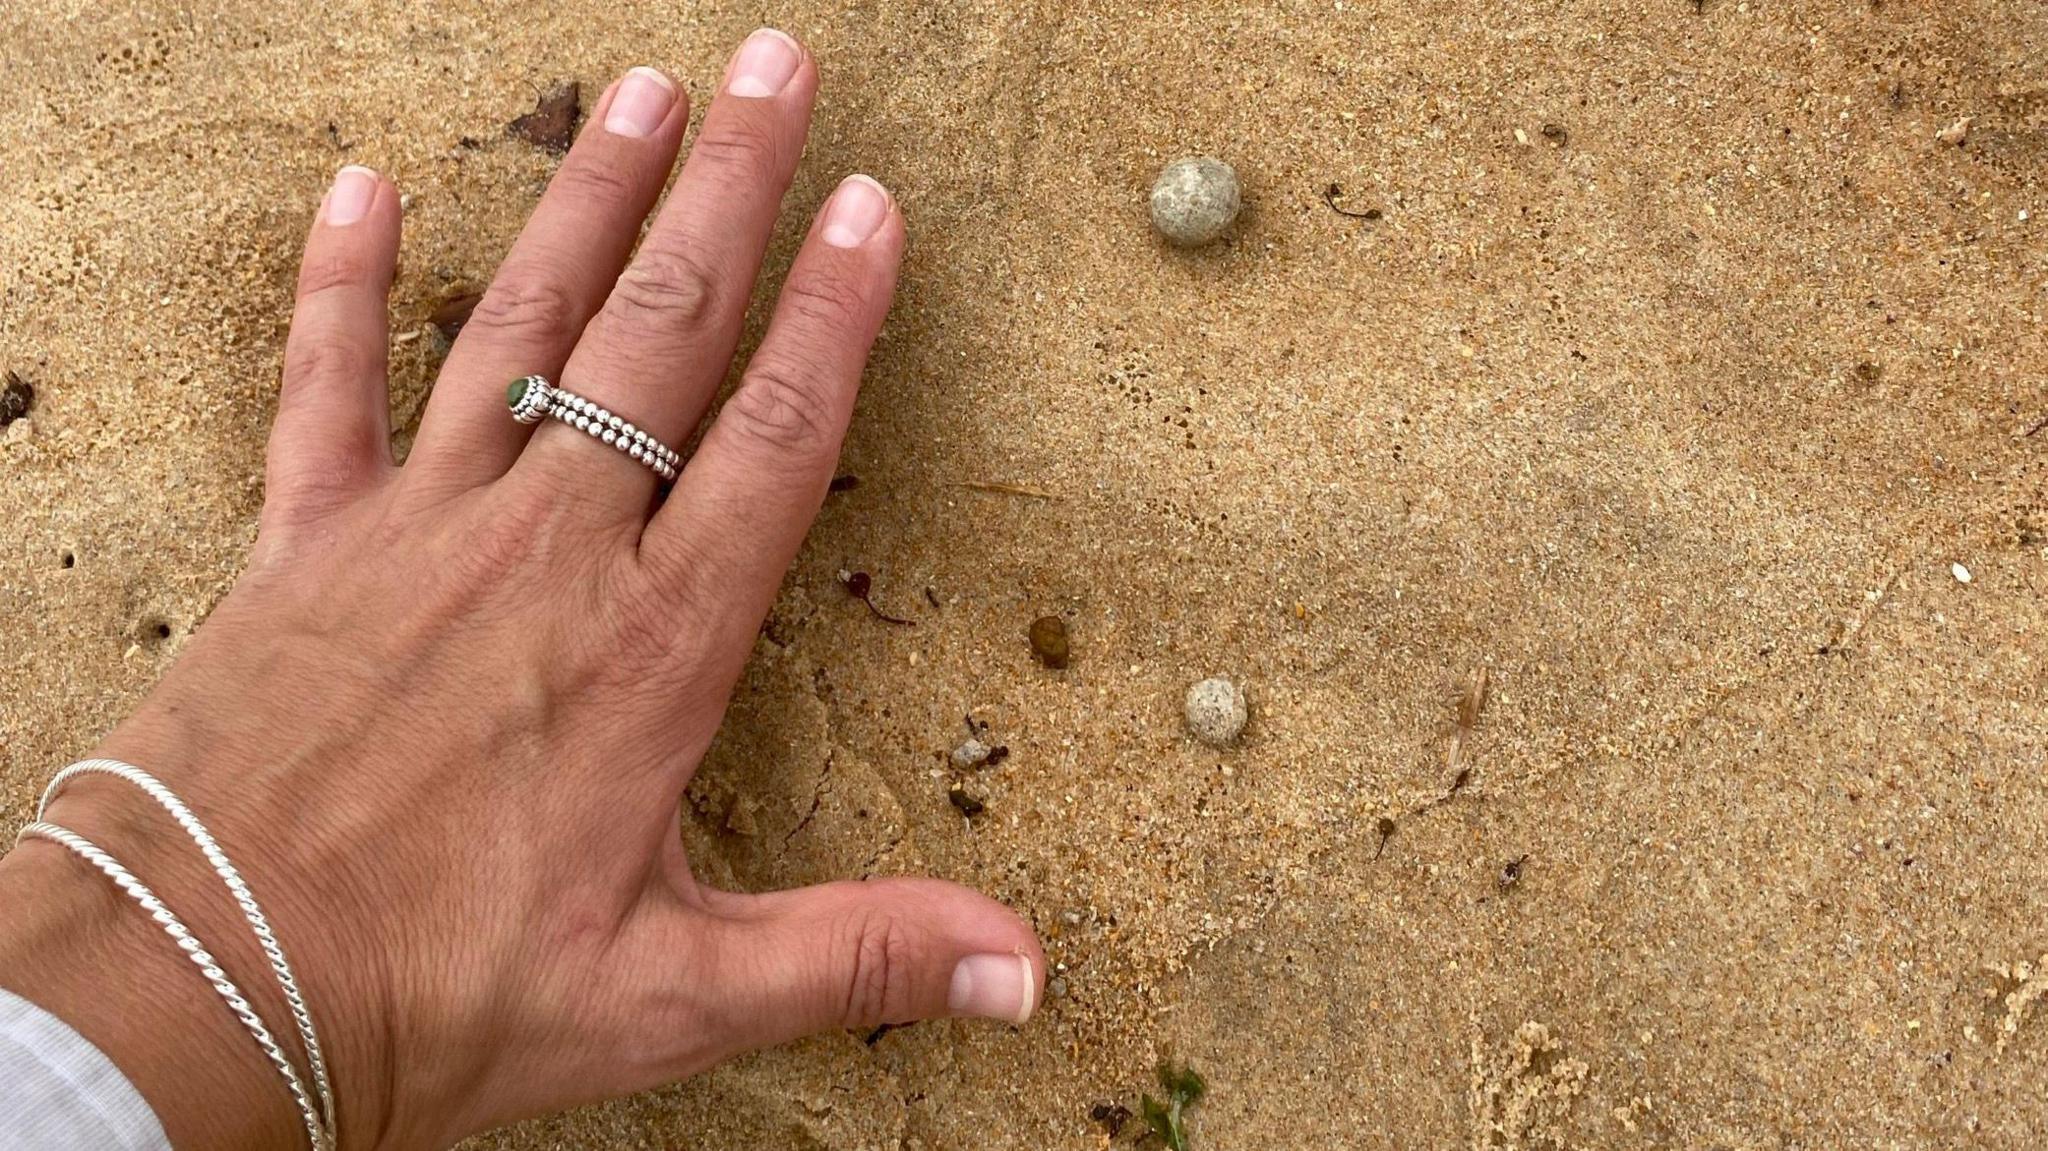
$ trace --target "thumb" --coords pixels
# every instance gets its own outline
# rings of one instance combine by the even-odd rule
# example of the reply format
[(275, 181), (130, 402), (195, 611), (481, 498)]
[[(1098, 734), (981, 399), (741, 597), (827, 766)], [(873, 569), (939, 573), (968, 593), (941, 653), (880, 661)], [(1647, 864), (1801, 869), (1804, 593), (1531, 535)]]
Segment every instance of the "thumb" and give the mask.
[(831, 1028), (867, 1029), (883, 1024), (949, 1016), (978, 1016), (1021, 1025), (1040, 1004), (1046, 963), (1036, 935), (1013, 911), (984, 895), (958, 885), (933, 879), (892, 878), (832, 883), (770, 894), (726, 897), (720, 904), (710, 939), (710, 990), (735, 1012), (732, 1032), (741, 1048), (767, 1046)]

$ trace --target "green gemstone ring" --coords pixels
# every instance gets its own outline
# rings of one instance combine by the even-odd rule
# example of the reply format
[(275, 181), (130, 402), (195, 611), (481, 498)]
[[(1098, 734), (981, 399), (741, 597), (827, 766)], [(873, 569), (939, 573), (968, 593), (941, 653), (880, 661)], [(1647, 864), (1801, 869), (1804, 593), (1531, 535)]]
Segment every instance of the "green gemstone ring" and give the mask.
[(541, 375), (527, 375), (511, 381), (506, 390), (506, 402), (515, 421), (529, 425), (551, 416), (646, 466), (665, 482), (674, 481), (681, 459), (676, 452), (630, 422), (587, 399), (553, 385)]

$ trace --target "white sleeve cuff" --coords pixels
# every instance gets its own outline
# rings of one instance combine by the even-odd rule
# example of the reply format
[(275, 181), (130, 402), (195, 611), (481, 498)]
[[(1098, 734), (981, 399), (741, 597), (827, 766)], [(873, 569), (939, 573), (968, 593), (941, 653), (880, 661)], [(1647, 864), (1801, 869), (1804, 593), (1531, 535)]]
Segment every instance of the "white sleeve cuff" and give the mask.
[(117, 1067), (104, 1054), (64, 1022), (21, 997), (0, 988), (0, 1147), (39, 1151), (110, 1148), (116, 1151), (172, 1151), (153, 1110)]

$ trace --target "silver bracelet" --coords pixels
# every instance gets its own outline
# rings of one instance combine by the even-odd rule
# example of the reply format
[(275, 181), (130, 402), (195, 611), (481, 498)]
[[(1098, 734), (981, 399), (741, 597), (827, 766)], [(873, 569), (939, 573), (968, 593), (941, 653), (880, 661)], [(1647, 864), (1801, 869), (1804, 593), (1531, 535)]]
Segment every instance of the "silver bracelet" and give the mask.
[[(295, 1069), (252, 1013), (236, 1012), (285, 1077), (295, 1101), (299, 1104), (314, 1151), (323, 1151), (339, 1142), (334, 1095), (310, 1012), (280, 943), (249, 887), (217, 841), (193, 813), (167, 786), (143, 769), (115, 759), (91, 759), (74, 763), (56, 774), (46, 786), (32, 830), (65, 845), (92, 862), (137, 898), (184, 948), (186, 942), (170, 929), (177, 919), (163, 920), (143, 897), (149, 890), (131, 877), (136, 886), (131, 889), (115, 874), (128, 875), (118, 862), (72, 832), (43, 821), (45, 810), (67, 781), (81, 774), (95, 773), (112, 775), (136, 785), (167, 811), (189, 835), (232, 895), (272, 968), (306, 1052), (317, 1111)], [(73, 838), (76, 844), (48, 833), (52, 830)], [(98, 853), (97, 859), (81, 850), (79, 844)], [(177, 924), (189, 939), (189, 930)]]
[(149, 913), (200, 971), (232, 1012), (253, 1037), (285, 1081), (299, 1107), (314, 1151), (325, 1151), (333, 1145), (294, 1067), (233, 981), (178, 917), (145, 885), (116, 860), (87, 839), (63, 827), (38, 820), (23, 827), (16, 837), (16, 845), (31, 835), (56, 842), (94, 865)]

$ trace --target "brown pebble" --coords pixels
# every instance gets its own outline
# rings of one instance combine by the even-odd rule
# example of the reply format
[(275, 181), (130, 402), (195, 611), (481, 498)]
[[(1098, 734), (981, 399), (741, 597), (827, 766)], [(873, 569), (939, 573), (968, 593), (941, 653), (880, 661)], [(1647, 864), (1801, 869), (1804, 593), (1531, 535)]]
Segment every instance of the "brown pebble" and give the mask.
[(948, 791), (949, 802), (965, 816), (971, 819), (985, 812), (985, 804), (961, 787), (955, 786)]
[(1547, 123), (1542, 126), (1540, 133), (1544, 139), (1557, 146), (1562, 147), (1568, 142), (1569, 136), (1568, 130), (1562, 124), (1552, 123)]
[(1525, 854), (1504, 865), (1498, 877), (1498, 886), (1504, 891), (1512, 887), (1521, 879), (1524, 865), (1530, 856)]
[(34, 399), (34, 388), (12, 370), (6, 372), (4, 388), (0, 388), (0, 426), (4, 426), (28, 414)]
[(1126, 1107), (1120, 1104), (1102, 1102), (1094, 1105), (1090, 1111), (1090, 1119), (1103, 1128), (1105, 1132), (1113, 1138), (1118, 1135), (1132, 1116), (1132, 1112)]
[(1029, 641), (1034, 654), (1047, 668), (1064, 669), (1070, 665), (1070, 647), (1067, 629), (1062, 619), (1049, 615), (1037, 618), (1031, 624), (1029, 630)]
[(538, 98), (534, 111), (515, 118), (508, 126), (508, 133), (558, 155), (565, 154), (572, 144), (581, 115), (579, 81), (570, 81), (555, 88)]

